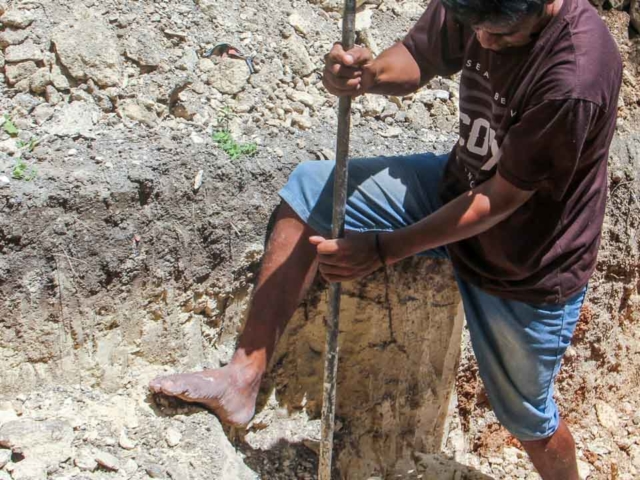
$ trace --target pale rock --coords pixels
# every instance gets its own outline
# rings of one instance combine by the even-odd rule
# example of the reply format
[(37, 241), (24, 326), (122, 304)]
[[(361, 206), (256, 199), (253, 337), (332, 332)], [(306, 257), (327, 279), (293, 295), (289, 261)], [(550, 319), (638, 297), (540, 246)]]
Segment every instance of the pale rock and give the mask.
[(414, 102), (409, 108), (406, 113), (406, 119), (411, 123), (417, 128), (421, 129), (428, 128), (431, 124), (430, 114), (424, 104), (418, 102)]
[(290, 25), (294, 28), (296, 32), (304, 36), (308, 34), (310, 30), (310, 25), (308, 21), (301, 15), (296, 11), (289, 16), (288, 21)]
[(95, 471), (98, 467), (98, 463), (93, 456), (87, 449), (83, 449), (75, 456), (74, 461), (75, 466), (84, 471)]
[[(9, 178), (5, 175), (0, 175), (0, 188), (4, 188), (9, 187), (11, 182)], [(2, 451), (0, 451), (0, 469), (5, 465), (1, 465), (2, 459)], [(9, 449), (9, 460), (11, 457), (11, 452)]]
[(297, 91), (293, 91), (289, 96), (290, 99), (296, 102), (298, 102), (310, 108), (314, 108), (316, 104), (316, 98), (312, 95), (306, 92)]
[(640, 469), (640, 444), (638, 445), (634, 445), (630, 448), (628, 452), (632, 463), (635, 468)]
[(305, 115), (293, 114), (291, 117), (291, 124), (297, 127), (302, 130), (310, 130), (313, 126), (313, 120), (309, 116)]
[(12, 65), (6, 65), (5, 70), (5, 75), (9, 84), (10, 85), (14, 85), (21, 81), (30, 79), (28, 78), (38, 71), (38, 67), (34, 62), (30, 61)]
[(5, 65), (5, 58), (3, 53), (1, 51), (0, 54), (0, 70), (4, 69)]
[(234, 95), (242, 91), (245, 87), (250, 74), (248, 67), (244, 61), (230, 58), (221, 58), (218, 63), (214, 65), (214, 69), (209, 72), (208, 84), (223, 94)]
[(3, 470), (0, 470), (0, 480), (12, 480), (12, 479), (9, 473)]
[(100, 117), (101, 113), (98, 107), (93, 104), (87, 104), (83, 102), (73, 102), (66, 105), (61, 109), (56, 111), (51, 121), (47, 123), (47, 129), (50, 134), (61, 136), (75, 136), (79, 135), (87, 137), (93, 137), (93, 128)]
[(173, 428), (168, 428), (166, 432), (165, 433), (165, 440), (167, 444), (169, 447), (173, 447), (177, 446), (180, 442), (182, 438), (182, 434), (180, 432)]
[(7, 0), (0, 0), (0, 15), (4, 14), (7, 10), (8, 9), (8, 5)]
[(25, 30), (6, 29), (0, 33), (0, 48), (5, 48), (14, 45), (18, 45), (26, 41), (29, 36), (29, 32)]
[[(10, 421), (15, 420), (19, 417), (18, 416), (15, 410), (12, 405), (8, 402), (4, 402), (0, 404), (0, 426)], [(0, 126), (5, 122), (0, 121)]]
[(66, 91), (70, 89), (70, 84), (68, 79), (63, 75), (59, 73), (52, 73), (51, 78), (51, 82), (54, 87), (59, 91)]
[(198, 68), (201, 72), (205, 72), (206, 73), (211, 71), (215, 69), (215, 65), (213, 61), (211, 59), (207, 58), (203, 58), (198, 61)]
[(124, 464), (122, 468), (124, 471), (128, 476), (132, 476), (138, 469), (139, 468), (137, 463), (132, 459), (128, 459)]
[(33, 110), (32, 114), (35, 119), (37, 124), (41, 125), (54, 116), (54, 108), (50, 105), (47, 102), (38, 106)]
[(52, 80), (51, 75), (48, 68), (41, 68), (35, 73), (30, 77), (30, 90), (37, 94), (42, 94), (46, 92), (46, 87), (50, 85)]
[(194, 49), (186, 49), (182, 57), (176, 65), (176, 68), (187, 71), (191, 72), (195, 70), (198, 64), (199, 60), (197, 53)]
[(27, 61), (42, 62), (44, 59), (42, 50), (31, 41), (26, 42), (18, 45), (14, 45), (7, 47), (4, 53), (6, 62), (11, 63), (18, 63)]
[(164, 478), (165, 476), (165, 471), (163, 467), (159, 465), (155, 464), (149, 464), (145, 469), (145, 470), (149, 477), (154, 478)]
[(45, 92), (45, 97), (48, 103), (52, 105), (56, 105), (60, 103), (63, 99), (61, 94), (57, 91), (55, 87), (51, 85), (50, 85), (46, 87)]
[(376, 117), (382, 114), (385, 109), (387, 103), (386, 99), (382, 96), (378, 95), (365, 95), (361, 97), (361, 104), (363, 116), (368, 117)]
[(640, 0), (631, 0), (629, 11), (630, 18), (631, 24), (637, 32), (640, 32)]
[(19, 149), (16, 140), (12, 138), (11, 138), (4, 141), (0, 141), (0, 152), (5, 153), (12, 156), (18, 153)]
[(103, 112), (112, 112), (114, 108), (113, 102), (107, 95), (102, 92), (98, 92), (93, 95), (93, 99)]
[(71, 93), (70, 97), (71, 101), (77, 101), (81, 102), (92, 103), (93, 101), (93, 97), (86, 91), (82, 89), (76, 88), (71, 91)]
[(588, 479), (591, 472), (591, 467), (588, 463), (581, 460), (577, 460), (578, 466), (578, 472), (580, 480), (586, 480)]
[(14, 89), (21, 92), (28, 93), (30, 90), (30, 78), (26, 78), (21, 80), (14, 85)]
[(398, 127), (391, 127), (381, 132), (380, 135), (385, 138), (393, 138), (397, 137), (401, 135), (403, 131), (402, 128)]
[(27, 457), (26, 459), (13, 465), (14, 467), (11, 473), (11, 478), (14, 480), (48, 480), (47, 469), (47, 464), (36, 458)]
[(71, 76), (78, 80), (92, 79), (101, 87), (115, 86), (119, 85), (121, 77), (121, 58), (118, 47), (118, 41), (116, 35), (103, 19), (85, 8), (80, 8), (76, 12), (74, 17), (56, 28), (52, 37), (59, 60), (67, 69)]
[(101, 451), (97, 451), (94, 455), (94, 459), (99, 465), (108, 470), (115, 471), (120, 470), (120, 461), (117, 457), (107, 452)]
[(123, 430), (120, 435), (118, 441), (119, 446), (124, 449), (127, 450), (133, 450), (137, 446), (137, 442), (134, 441), (129, 438), (128, 437), (125, 431)]
[(132, 120), (137, 121), (150, 127), (155, 127), (159, 121), (157, 114), (146, 104), (138, 100), (128, 100), (122, 102), (119, 106), (119, 111), (121, 115)]
[(298, 35), (293, 35), (282, 43), (282, 55), (285, 59), (285, 63), (289, 66), (293, 74), (301, 77), (305, 77), (315, 71), (316, 66), (312, 61), (306, 48), (304, 41)]
[(126, 40), (125, 49), (127, 57), (133, 60), (139, 65), (147, 67), (157, 67), (163, 61), (167, 59), (167, 52), (161, 47), (162, 42), (155, 29), (149, 28), (136, 28), (131, 36), (130, 34)]
[[(42, 421), (36, 421), (28, 418), (24, 418), (6, 423), (0, 427), (0, 446), (14, 450), (20, 450), (24, 455), (26, 459), (37, 459), (38, 465), (42, 465), (46, 468), (55, 466), (67, 460), (70, 456), (71, 446), (74, 439), (74, 432), (68, 422), (58, 419)], [(20, 467), (26, 460), (16, 464)]]
[(373, 9), (367, 8), (357, 13), (356, 17), (355, 28), (357, 32), (362, 32), (360, 31), (371, 29), (372, 24)]
[[(11, 460), (12, 456), (12, 451), (9, 449), (0, 449), (0, 469), (4, 468), (7, 463)], [(0, 188), (6, 185), (10, 184), (10, 180), (5, 176), (0, 176)]]
[(28, 27), (34, 20), (33, 14), (27, 11), (13, 9), (6, 12), (0, 17), (0, 21), (4, 26), (11, 27), (19, 29), (23, 29)]
[(191, 141), (196, 145), (205, 143), (205, 139), (200, 136), (195, 132), (192, 132), (190, 136)]
[(620, 426), (620, 421), (616, 411), (608, 404), (603, 401), (597, 401), (595, 407), (597, 416), (599, 423), (611, 433), (618, 433)]

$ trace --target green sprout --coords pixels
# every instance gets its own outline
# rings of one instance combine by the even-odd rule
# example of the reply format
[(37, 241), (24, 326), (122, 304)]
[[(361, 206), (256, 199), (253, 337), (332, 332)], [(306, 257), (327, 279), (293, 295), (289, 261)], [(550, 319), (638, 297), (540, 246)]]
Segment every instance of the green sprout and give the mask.
[(31, 167), (25, 163), (23, 159), (18, 159), (12, 171), (12, 178), (18, 180), (30, 181), (36, 178), (37, 174), (37, 170), (33, 167)]
[(253, 156), (257, 151), (257, 143), (237, 143), (228, 130), (221, 130), (214, 133), (212, 137), (214, 141), (218, 144), (223, 151), (228, 154), (230, 158), (234, 160), (242, 156)]

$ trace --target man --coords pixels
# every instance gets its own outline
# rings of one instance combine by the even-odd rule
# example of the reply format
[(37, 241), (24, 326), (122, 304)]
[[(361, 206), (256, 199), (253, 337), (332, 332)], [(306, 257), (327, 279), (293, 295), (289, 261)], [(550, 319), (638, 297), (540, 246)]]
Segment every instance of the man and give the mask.
[(460, 73), (460, 139), (449, 156), (417, 155), (351, 160), (346, 226), (350, 234), (342, 240), (326, 240), (331, 221), (333, 162), (307, 162), (299, 165), (280, 194), (284, 201), (269, 243), (247, 322), (231, 364), (220, 369), (153, 380), (152, 390), (209, 406), (223, 421), (242, 425), (252, 418), (259, 386), (278, 339), (318, 271), (330, 282), (360, 278), (380, 268), (421, 252), (451, 259), (455, 268), (474, 350), (491, 405), (501, 423), (520, 440), (543, 479), (578, 479), (574, 441), (553, 400), (553, 382), (576, 325), (589, 278), (595, 267), (606, 198), (608, 149), (614, 132), (622, 67), (615, 43), (594, 9), (584, 0), (432, 0), (427, 11), (404, 39), (374, 59), (366, 49), (357, 48), (345, 53), (338, 43), (327, 56), (324, 83), (329, 92), (338, 95), (384, 94), (401, 96), (416, 91), (436, 75)]

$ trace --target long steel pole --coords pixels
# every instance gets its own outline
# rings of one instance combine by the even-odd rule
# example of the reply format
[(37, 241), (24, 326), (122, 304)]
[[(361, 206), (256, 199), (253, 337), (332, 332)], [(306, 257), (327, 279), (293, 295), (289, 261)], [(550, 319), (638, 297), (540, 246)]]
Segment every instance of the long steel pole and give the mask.
[[(331, 283), (329, 295), (329, 309), (327, 321), (327, 333), (325, 355), (325, 367), (323, 389), (323, 401), (321, 427), (321, 438), (318, 480), (331, 480), (333, 443), (335, 419), (337, 380), (339, 320), (341, 291), (341, 283)], [(341, 238), (344, 234), (345, 215), (347, 191), (347, 167), (349, 148), (351, 113), (351, 97), (341, 97), (339, 101), (338, 124), (334, 186), (332, 234), (333, 238)], [(355, 30), (356, 0), (345, 0), (342, 30), (342, 44), (345, 51), (351, 49), (355, 42)]]

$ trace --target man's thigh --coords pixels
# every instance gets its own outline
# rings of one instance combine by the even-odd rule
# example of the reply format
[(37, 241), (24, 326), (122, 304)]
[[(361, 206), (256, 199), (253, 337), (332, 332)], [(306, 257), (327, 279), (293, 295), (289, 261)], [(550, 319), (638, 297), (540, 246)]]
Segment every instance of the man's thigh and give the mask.
[(560, 367), (562, 357), (569, 345), (578, 319), (587, 288), (564, 304), (556, 305), (535, 305), (503, 299), (490, 295), (460, 279), (459, 284), (473, 348), (479, 365), (479, 369), (489, 400), (498, 419), (514, 436), (523, 441), (539, 440), (550, 437), (559, 425), (559, 413), (553, 397), (554, 381)]
[[(345, 230), (357, 232), (378, 231), (391, 231), (413, 224), (440, 208), (439, 187), (447, 159), (446, 155), (438, 156), (429, 153), (392, 157), (355, 158), (348, 162), (348, 185)], [(335, 161), (310, 161), (301, 163), (292, 173), (287, 184), (280, 190), (280, 195), (302, 219), (321, 235), (329, 235), (331, 231)], [(446, 250), (442, 248), (429, 252), (431, 256), (446, 257)]]

